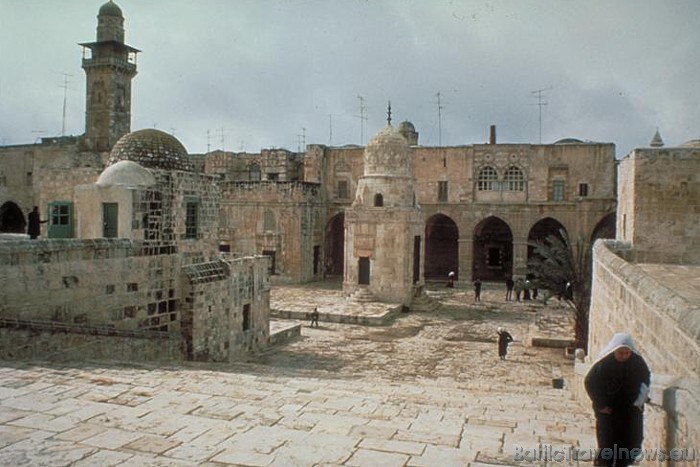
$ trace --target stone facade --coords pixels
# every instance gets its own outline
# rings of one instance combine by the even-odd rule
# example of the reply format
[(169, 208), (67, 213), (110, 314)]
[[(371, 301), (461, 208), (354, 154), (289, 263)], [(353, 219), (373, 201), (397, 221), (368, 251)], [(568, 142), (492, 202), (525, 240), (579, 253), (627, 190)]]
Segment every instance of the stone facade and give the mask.
[[(595, 244), (589, 334), (589, 356), (586, 362), (577, 364), (579, 397), (585, 400), (581, 380), (588, 369), (591, 359), (609, 340), (615, 332), (626, 331), (632, 334), (640, 351), (652, 369), (652, 386), (651, 401), (645, 412), (645, 447), (695, 449), (695, 456), (700, 445), (700, 310), (700, 256), (696, 253), (699, 240), (698, 193), (700, 189), (700, 154), (697, 147), (664, 148), (660, 147), (635, 150), (621, 161), (619, 175), (617, 240), (599, 241)], [(649, 465), (667, 465), (661, 462)]]
[(700, 148), (691, 144), (687, 147), (637, 149), (620, 161), (619, 185), (620, 189), (617, 227), (620, 239), (631, 243), (636, 261), (645, 262), (683, 264), (700, 264), (700, 224), (695, 216), (687, 214), (700, 212)]

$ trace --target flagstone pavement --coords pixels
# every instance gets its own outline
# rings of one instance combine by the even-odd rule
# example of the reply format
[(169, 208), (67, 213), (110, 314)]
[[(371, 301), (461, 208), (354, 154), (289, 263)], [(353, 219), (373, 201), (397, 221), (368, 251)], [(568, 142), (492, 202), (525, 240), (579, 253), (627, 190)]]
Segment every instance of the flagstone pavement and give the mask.
[[(302, 320), (302, 337), (235, 364), (184, 363), (171, 365), (125, 362), (0, 362), (0, 466), (395, 466), (400, 467), (593, 465), (587, 461), (552, 462), (536, 457), (540, 446), (594, 448), (593, 423), (589, 408), (574, 401), (568, 385), (574, 380), (572, 362), (561, 349), (531, 347), (533, 336), (571, 337), (570, 310), (552, 301), (546, 307), (539, 301), (506, 304), (499, 284), (485, 284), (481, 303), (474, 303), (472, 290), (433, 288), (428, 293), (443, 305), (431, 313), (401, 313), (385, 326), (365, 326), (322, 321), (317, 329)], [(499, 325), (509, 330), (516, 340), (505, 361), (498, 360), (494, 332)], [(553, 378), (564, 378), (564, 389), (553, 388)], [(287, 287), (287, 296), (294, 295), (296, 289)]]

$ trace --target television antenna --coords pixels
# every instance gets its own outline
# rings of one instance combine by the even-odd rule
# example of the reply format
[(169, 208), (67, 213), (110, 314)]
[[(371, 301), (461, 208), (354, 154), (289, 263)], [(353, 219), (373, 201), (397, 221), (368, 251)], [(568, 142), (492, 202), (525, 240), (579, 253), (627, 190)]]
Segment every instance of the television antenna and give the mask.
[(360, 145), (362, 146), (364, 143), (364, 123), (367, 119), (365, 112), (366, 108), (364, 102), (365, 100), (363, 96), (359, 95), (357, 96), (359, 103), (359, 111), (360, 113), (358, 117), (360, 120)]
[(545, 98), (544, 93), (547, 91), (553, 89), (552, 85), (547, 87), (530, 92), (537, 100), (537, 103), (533, 104), (538, 106), (538, 110), (539, 118), (538, 117), (539, 125), (539, 144), (542, 144), (542, 108), (547, 106), (548, 102), (543, 99)]

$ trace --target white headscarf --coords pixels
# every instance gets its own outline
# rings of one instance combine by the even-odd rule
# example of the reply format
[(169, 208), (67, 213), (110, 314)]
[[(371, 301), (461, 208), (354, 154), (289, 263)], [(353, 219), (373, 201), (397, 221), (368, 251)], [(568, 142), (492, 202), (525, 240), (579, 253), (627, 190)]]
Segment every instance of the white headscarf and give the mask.
[(612, 353), (617, 349), (622, 347), (626, 347), (630, 349), (635, 354), (639, 355), (639, 351), (638, 351), (630, 334), (625, 332), (618, 332), (620, 333), (615, 333), (611, 340), (608, 343), (597, 355), (594, 363), (599, 361), (608, 355)]

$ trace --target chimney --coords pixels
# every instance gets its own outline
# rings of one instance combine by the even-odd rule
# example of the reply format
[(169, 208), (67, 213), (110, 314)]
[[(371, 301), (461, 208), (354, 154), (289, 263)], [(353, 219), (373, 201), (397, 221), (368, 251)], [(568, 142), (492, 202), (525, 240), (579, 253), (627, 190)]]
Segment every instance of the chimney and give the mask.
[(489, 138), (489, 144), (496, 144), (496, 125), (490, 125)]

